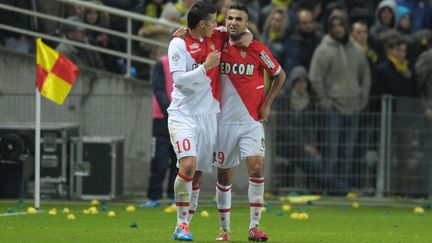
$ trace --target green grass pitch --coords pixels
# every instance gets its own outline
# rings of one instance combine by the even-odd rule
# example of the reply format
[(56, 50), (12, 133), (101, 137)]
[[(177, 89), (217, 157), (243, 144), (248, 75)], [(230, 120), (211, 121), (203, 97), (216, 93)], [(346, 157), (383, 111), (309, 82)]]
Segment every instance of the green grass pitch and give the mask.
[[(107, 212), (100, 212), (96, 215), (85, 215), (82, 210), (90, 207), (90, 202), (42, 202), (42, 212), (32, 215), (22, 215), (6, 216), (12, 208), (19, 212), (25, 212), (26, 208), (19, 208), (15, 201), (0, 201), (0, 242), (173, 242), (171, 238), (176, 218), (175, 213), (164, 213), (164, 207), (153, 209), (142, 209), (138, 208), (132, 213), (125, 211), (127, 204), (107, 203), (106, 208), (116, 212), (116, 217), (108, 217)], [(413, 214), (413, 206), (395, 208), (373, 207), (360, 205), (360, 208), (352, 208), (348, 200), (345, 205), (340, 206), (300, 205), (292, 205), (291, 211), (282, 211), (280, 202), (270, 203), (272, 209), (262, 214), (261, 225), (270, 237), (269, 242), (401, 242), (432, 242), (432, 213), (427, 209), (424, 214)], [(194, 237), (194, 242), (213, 242), (218, 230), (219, 225), (217, 213), (215, 206), (208, 203), (202, 203), (191, 224), (191, 231)], [(232, 210), (232, 242), (247, 242), (247, 230), (249, 222), (249, 208), (235, 205)], [(308, 220), (291, 219), (290, 214), (294, 212), (307, 212), (309, 216)], [(77, 218), (69, 221), (62, 212), (64, 207), (68, 207)], [(58, 212), (57, 216), (50, 216), (47, 211), (52, 208), (57, 208)], [(209, 218), (202, 217), (198, 214), (203, 210), (209, 211)], [(26, 201), (26, 207), (31, 205), (32, 201)], [(136, 223), (137, 227), (131, 227), (131, 223)]]

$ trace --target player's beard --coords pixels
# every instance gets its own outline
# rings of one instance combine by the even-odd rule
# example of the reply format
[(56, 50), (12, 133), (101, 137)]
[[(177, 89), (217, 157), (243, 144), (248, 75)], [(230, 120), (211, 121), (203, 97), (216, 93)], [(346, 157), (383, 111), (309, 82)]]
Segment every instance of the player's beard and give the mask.
[(230, 35), (231, 39), (236, 40), (243, 34), (245, 33), (245, 31), (241, 32), (237, 29), (234, 30), (236, 31), (230, 31)]

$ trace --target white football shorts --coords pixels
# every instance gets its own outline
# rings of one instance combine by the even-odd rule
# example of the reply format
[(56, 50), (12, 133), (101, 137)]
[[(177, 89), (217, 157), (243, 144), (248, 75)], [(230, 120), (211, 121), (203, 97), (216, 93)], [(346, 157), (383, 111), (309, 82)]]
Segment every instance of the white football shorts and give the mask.
[(259, 121), (254, 123), (242, 124), (219, 124), (218, 129), (216, 151), (213, 161), (213, 165), (220, 168), (231, 168), (239, 165), (240, 161), (245, 159), (250, 156), (265, 156), (265, 137), (263, 124)]
[(170, 114), (168, 118), (168, 127), (170, 135), (170, 139), (174, 150), (177, 156), (177, 167), (179, 167), (179, 160), (184, 157), (189, 156), (195, 156), (197, 159), (197, 170), (204, 172), (211, 173), (212, 169), (213, 154), (215, 149), (217, 132), (217, 125), (216, 114), (194, 115), (175, 114), (175, 115)]

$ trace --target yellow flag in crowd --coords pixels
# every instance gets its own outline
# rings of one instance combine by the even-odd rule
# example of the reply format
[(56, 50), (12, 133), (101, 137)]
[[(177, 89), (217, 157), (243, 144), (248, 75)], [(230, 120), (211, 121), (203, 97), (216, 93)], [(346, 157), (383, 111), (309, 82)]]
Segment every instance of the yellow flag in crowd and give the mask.
[(79, 70), (77, 66), (72, 62), (42, 42), (42, 41), (39, 37), (36, 44), (37, 48), (36, 57), (37, 61), (36, 78), (36, 85), (41, 95), (60, 105), (62, 105), (69, 93), (77, 77)]

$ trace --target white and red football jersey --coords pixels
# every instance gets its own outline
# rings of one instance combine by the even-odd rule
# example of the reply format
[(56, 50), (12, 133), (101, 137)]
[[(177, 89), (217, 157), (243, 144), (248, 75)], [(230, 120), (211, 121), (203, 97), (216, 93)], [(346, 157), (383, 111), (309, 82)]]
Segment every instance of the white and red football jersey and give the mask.
[(227, 42), (223, 45), (220, 69), (221, 90), (222, 94), (221, 103), (221, 111), (219, 121), (223, 123), (248, 123), (261, 120), (259, 110), (266, 97), (264, 77), (264, 69), (272, 76), (278, 75), (281, 70), (281, 66), (271, 53), (267, 47), (257, 41), (253, 40), (247, 48), (243, 49), (239, 49)]
[(185, 38), (174, 38), (170, 43), (168, 53), (170, 67), (170, 71), (174, 81), (174, 88), (172, 94), (172, 101), (168, 109), (168, 113), (179, 112), (183, 114), (195, 115), (202, 114), (214, 114), (220, 111), (220, 95), (219, 67), (214, 68), (205, 72), (204, 67), (200, 64), (204, 63), (209, 53), (215, 50), (221, 51), (222, 45), (228, 38), (228, 34), (216, 28), (211, 38), (195, 38), (187, 34)]

